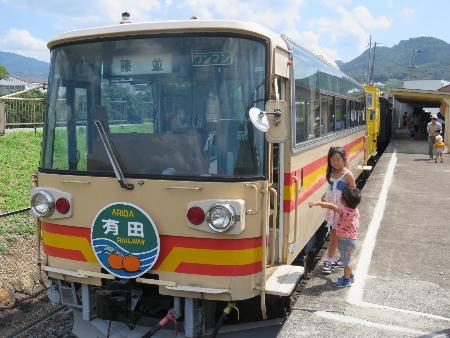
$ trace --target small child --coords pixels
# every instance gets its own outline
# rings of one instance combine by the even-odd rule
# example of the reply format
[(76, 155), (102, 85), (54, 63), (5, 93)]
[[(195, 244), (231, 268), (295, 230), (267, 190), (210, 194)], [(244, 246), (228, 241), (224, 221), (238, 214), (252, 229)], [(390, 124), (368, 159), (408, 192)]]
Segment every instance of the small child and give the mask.
[(443, 142), (443, 138), (441, 135), (437, 135), (436, 138), (435, 144), (434, 144), (436, 151), (436, 156), (435, 163), (439, 162), (438, 161), (438, 158), (440, 158), (440, 162), (443, 163), (443, 152), (445, 148), (445, 143)]
[(342, 191), (341, 200), (341, 206), (332, 203), (316, 201), (317, 202), (309, 202), (309, 207), (318, 206), (332, 210), (339, 213), (339, 222), (336, 229), (336, 234), (339, 239), (339, 244), (338, 244), (341, 260), (344, 266), (344, 275), (338, 278), (335, 285), (341, 288), (350, 286), (354, 279), (350, 262), (352, 253), (356, 247), (357, 233), (359, 225), (359, 211), (357, 207), (360, 202), (361, 198), (359, 189), (352, 187), (347, 187)]

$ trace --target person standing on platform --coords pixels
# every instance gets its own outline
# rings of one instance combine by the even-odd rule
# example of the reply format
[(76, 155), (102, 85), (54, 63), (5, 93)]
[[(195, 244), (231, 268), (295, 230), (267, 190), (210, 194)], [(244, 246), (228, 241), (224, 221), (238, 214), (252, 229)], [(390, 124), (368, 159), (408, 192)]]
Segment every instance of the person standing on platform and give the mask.
[(335, 283), (336, 286), (341, 287), (349, 287), (354, 280), (354, 276), (352, 272), (351, 260), (352, 252), (356, 249), (357, 236), (359, 224), (359, 211), (357, 207), (360, 202), (361, 198), (359, 189), (352, 187), (346, 187), (342, 192), (340, 204), (339, 205), (332, 203), (317, 201), (313, 202), (309, 202), (309, 207), (319, 206), (335, 212), (339, 214), (339, 221), (336, 230), (336, 234), (339, 239), (339, 243), (338, 245), (342, 264), (344, 268), (344, 272), (343, 276), (339, 277)]
[(436, 141), (436, 136), (440, 134), (442, 130), (442, 126), (441, 124), (437, 122), (437, 117), (433, 115), (431, 117), (431, 122), (429, 122), (427, 126), (428, 140), (428, 145), (429, 157), (432, 161), (433, 157), (433, 153), (434, 145)]
[(443, 163), (443, 154), (445, 147), (445, 143), (443, 142), (443, 138), (441, 135), (437, 135), (436, 138), (435, 146), (436, 150), (436, 157), (435, 161), (437, 164), (438, 160), (439, 159), (440, 159), (440, 163)]
[[(347, 167), (347, 154), (343, 147), (331, 147), (328, 152), (327, 163), (326, 177), (329, 184), (326, 192), (321, 199), (324, 202), (330, 202), (339, 206), (341, 203), (341, 195), (343, 190), (347, 187), (356, 187), (355, 178), (352, 172)], [(331, 274), (335, 269), (344, 267), (343, 266), (340, 260), (334, 261), (333, 259), (338, 246), (338, 238), (335, 231), (339, 221), (339, 213), (332, 210), (327, 210), (325, 218), (327, 225), (330, 229), (330, 240), (326, 255), (324, 260), (324, 264), (322, 269), (322, 273), (327, 274)]]
[(408, 114), (406, 111), (403, 116), (403, 127), (406, 128), (408, 127)]
[(420, 114), (416, 112), (415, 112), (414, 115), (414, 125), (415, 133), (417, 134), (419, 133), (420, 119), (421, 121)]

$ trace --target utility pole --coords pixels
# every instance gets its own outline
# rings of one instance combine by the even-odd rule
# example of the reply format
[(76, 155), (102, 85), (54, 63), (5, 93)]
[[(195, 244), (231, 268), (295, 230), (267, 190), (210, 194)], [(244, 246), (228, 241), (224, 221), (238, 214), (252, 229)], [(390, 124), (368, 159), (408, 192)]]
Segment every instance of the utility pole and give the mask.
[(376, 50), (377, 46), (383, 46), (383, 44), (375, 41), (372, 49), (372, 36), (370, 36), (369, 51), (368, 70), (367, 82), (368, 84), (372, 84), (373, 83), (374, 73), (375, 60)]
[(372, 40), (372, 35), (370, 35), (369, 45), (368, 56), (368, 62), (367, 79), (367, 84), (370, 84), (370, 80), (371, 64), (371, 58)]
[(374, 45), (373, 49), (372, 62), (370, 77), (370, 82), (368, 83), (373, 83), (374, 68), (375, 62), (375, 56), (377, 44), (377, 42), (375, 42)]
[(411, 54), (409, 57), (409, 65), (408, 69), (410, 74), (409, 76), (410, 80), (412, 80), (417, 77), (413, 75), (414, 71), (418, 69), (417, 68), (415, 65), (415, 58), (418, 52), (419, 53), (423, 51), (418, 49), (416, 50), (411, 50)]

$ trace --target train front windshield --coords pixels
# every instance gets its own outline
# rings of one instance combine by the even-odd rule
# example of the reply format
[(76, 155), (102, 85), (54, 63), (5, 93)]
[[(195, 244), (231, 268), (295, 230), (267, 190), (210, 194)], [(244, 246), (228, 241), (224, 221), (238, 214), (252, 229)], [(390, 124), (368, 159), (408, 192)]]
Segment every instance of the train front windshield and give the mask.
[(264, 135), (253, 127), (248, 118), (248, 110), (254, 106), (263, 109), (266, 90), (266, 44), (262, 41), (236, 36), (183, 35), (159, 37), (131, 38), (65, 45), (53, 48), (48, 103), (41, 170), (49, 172), (59, 172), (79, 174), (113, 175), (113, 170), (94, 121), (101, 121), (108, 133), (125, 175), (132, 177), (203, 177), (207, 179), (222, 178), (259, 178), (264, 176)]

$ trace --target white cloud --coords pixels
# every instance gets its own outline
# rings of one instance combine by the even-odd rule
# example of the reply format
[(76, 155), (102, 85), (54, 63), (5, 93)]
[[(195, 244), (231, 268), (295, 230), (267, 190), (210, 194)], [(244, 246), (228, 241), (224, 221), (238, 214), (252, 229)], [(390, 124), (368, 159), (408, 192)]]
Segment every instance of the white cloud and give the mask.
[(390, 20), (385, 16), (374, 17), (366, 6), (358, 6), (352, 10), (352, 14), (354, 19), (363, 27), (367, 29), (386, 29), (390, 27)]
[(49, 52), (46, 46), (45, 41), (39, 38), (33, 36), (26, 30), (21, 30), (14, 28), (8, 30), (4, 36), (0, 38), (0, 50), (5, 51), (11, 52), (30, 57), (45, 61), (49, 61)]
[(295, 41), (299, 43), (306, 48), (310, 50), (316, 54), (321, 56), (325, 59), (329, 61), (336, 60), (340, 58), (339, 54), (337, 50), (338, 49), (328, 48), (323, 45), (320, 40), (320, 34), (316, 32), (310, 31), (288, 30), (290, 31), (286, 31), (286, 35), (293, 39)]
[[(374, 16), (367, 6), (354, 6), (352, 0), (281, 0), (275, 2), (271, 0), (121, 0), (45, 0), (41, 6), (36, 7), (28, 0), (15, 0), (14, 6), (23, 8), (28, 11), (32, 11), (38, 15), (46, 18), (46, 23), (51, 24), (55, 30), (59, 32), (88, 27), (116, 24), (120, 21), (122, 12), (127, 11), (131, 14), (131, 20), (135, 22), (153, 19), (175, 18), (186, 19), (193, 15), (197, 16), (201, 19), (230, 19), (256, 22), (277, 32), (286, 34), (318, 54), (325, 55), (333, 59), (341, 58), (338, 51), (345, 53), (342, 46), (349, 46), (355, 53), (366, 48), (369, 35), (386, 28), (390, 27), (391, 23), (387, 16)], [(320, 8), (324, 5), (329, 8), (319, 12), (320, 17), (306, 16), (307, 9), (306, 4)], [(29, 55), (31, 50), (23, 48)], [(393, 4), (395, 0), (385, 0)], [(47, 54), (45, 48), (41, 53)], [(37, 55), (35, 50), (33, 55)]]
[(267, 0), (251, 0), (247, 1), (235, 0), (184, 0), (178, 8), (187, 8), (192, 11), (192, 15), (196, 15), (201, 19), (227, 19), (246, 20), (256, 22), (273, 29), (279, 29), (284, 26), (293, 27), (300, 21), (300, 7), (304, 4), (304, 0), (279, 0), (275, 11), (273, 1)]
[(351, 39), (356, 39), (357, 47), (360, 52), (366, 49), (370, 34), (375, 31), (389, 28), (391, 24), (390, 20), (385, 16), (381, 16), (375, 17), (366, 6), (358, 6), (351, 9), (347, 6), (343, 7), (342, 3), (335, 0), (322, 0), (323, 3), (335, 9), (340, 16), (334, 20), (327, 17), (321, 17), (317, 20), (309, 22), (309, 29), (318, 33), (323, 38), (327, 38), (333, 44), (338, 45), (343, 41), (347, 41)]
[(305, 0), (278, 0), (276, 8), (272, 0), (250, 0), (246, 1), (234, 0), (184, 0), (183, 4), (177, 5), (181, 9), (187, 9), (191, 10), (190, 14), (196, 15), (201, 19), (231, 19), (251, 21), (258, 23), (280, 33), (283, 33), (315, 53), (320, 55), (331, 62), (339, 57), (338, 53), (336, 49), (324, 47), (320, 40), (321, 36), (315, 29), (309, 30), (302, 24), (301, 11), (306, 2)]
[(415, 9), (408, 6), (405, 6), (400, 10), (399, 15), (400, 17), (404, 19), (410, 19), (414, 17), (416, 13)]

